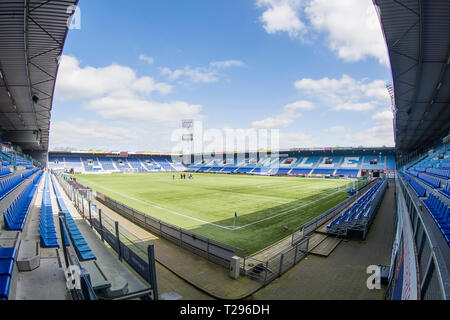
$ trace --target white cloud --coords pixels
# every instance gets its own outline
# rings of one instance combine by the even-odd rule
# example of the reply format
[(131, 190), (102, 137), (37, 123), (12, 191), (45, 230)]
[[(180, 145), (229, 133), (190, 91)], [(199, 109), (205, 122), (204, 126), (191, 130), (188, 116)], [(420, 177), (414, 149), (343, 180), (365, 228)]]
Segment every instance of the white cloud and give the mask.
[(344, 110), (353, 111), (365, 111), (372, 110), (381, 106), (385, 107), (390, 104), (390, 97), (383, 80), (374, 80), (369, 83), (367, 79), (357, 80), (345, 74), (339, 79), (331, 79), (326, 77), (317, 80), (306, 78), (295, 81), (294, 86), (305, 96), (320, 101), (324, 105), (336, 111)]
[(136, 143), (139, 139), (139, 134), (135, 129), (127, 127), (126, 128), (122, 127), (107, 125), (103, 123), (95, 121), (91, 121), (84, 119), (80, 119), (73, 121), (56, 121), (51, 124), (50, 147), (52, 149), (59, 147), (73, 147), (84, 150), (88, 149), (97, 148), (101, 150), (106, 150), (112, 146), (120, 147), (129, 145), (131, 143)]
[(273, 34), (281, 32), (287, 32), (292, 37), (297, 37), (305, 29), (305, 25), (300, 19), (298, 15), (298, 11), (301, 1), (297, 0), (258, 0), (257, 5), (266, 9), (260, 18), (264, 28), (269, 34)]
[(336, 125), (338, 126), (333, 126), (324, 130), (327, 132), (330, 133), (343, 133), (351, 131), (351, 129), (346, 127), (347, 126), (340, 125)]
[(131, 126), (129, 122), (98, 121), (81, 118), (65, 121), (56, 121), (51, 123), (50, 144), (50, 150), (54, 150), (57, 148), (72, 148), (76, 150), (120, 151), (128, 151), (132, 152), (137, 151), (169, 152), (171, 150), (173, 143), (170, 138), (173, 128), (153, 126), (150, 131), (147, 124), (141, 123), (133, 123)]
[(373, 115), (372, 118), (373, 119), (377, 121), (387, 123), (391, 123), (393, 120), (393, 112), (390, 110), (383, 110), (385, 111), (378, 112)]
[(307, 101), (298, 101), (293, 103), (289, 104), (284, 107), (282, 112), (276, 116), (267, 118), (263, 120), (253, 122), (252, 126), (256, 128), (266, 128), (264, 129), (283, 127), (287, 127), (293, 123), (294, 121), (302, 116), (297, 110), (313, 110), (314, 106), (311, 102)]
[(245, 63), (239, 60), (228, 60), (224, 61), (215, 61), (210, 63), (208, 67), (201, 67), (193, 68), (189, 66), (186, 66), (182, 69), (178, 69), (172, 70), (167, 67), (160, 68), (161, 75), (167, 76), (171, 81), (175, 80), (186, 79), (192, 82), (197, 83), (212, 83), (216, 82), (220, 80), (220, 75), (218, 69), (223, 69), (233, 67), (241, 67), (245, 66)]
[(219, 78), (216, 70), (212, 70), (205, 68), (192, 68), (189, 66), (187, 66), (182, 69), (171, 70), (170, 68), (165, 67), (160, 69), (162, 75), (167, 76), (171, 80), (177, 80), (183, 77), (186, 78), (195, 83), (209, 83), (218, 82)]
[(365, 130), (346, 135), (345, 139), (354, 145), (363, 145), (368, 147), (381, 146), (394, 146), (393, 125), (393, 113), (389, 110), (383, 110), (385, 111), (378, 112), (372, 115), (372, 118), (375, 122), (373, 126)]
[(139, 56), (139, 60), (144, 61), (151, 65), (152, 64), (154, 63), (154, 58), (152, 57), (147, 56), (143, 54), (142, 54), (140, 55)]
[(380, 64), (388, 65), (388, 57), (387, 50), (378, 17), (373, 4), (371, 0), (341, 0), (337, 1), (323, 0), (256, 0), (257, 6), (265, 9), (260, 18), (267, 33), (272, 34), (286, 31), (292, 38), (301, 35), (303, 40), (307, 34), (314, 39), (316, 33), (325, 35), (327, 47), (345, 61), (359, 61), (369, 57), (373, 57), (378, 60)]
[(375, 108), (375, 104), (373, 103), (367, 102), (365, 103), (346, 103), (338, 105), (332, 108), (332, 110), (339, 111), (367, 111), (372, 110)]
[(57, 84), (57, 95), (59, 99), (64, 100), (82, 101), (85, 109), (94, 111), (104, 119), (131, 119), (143, 121), (166, 122), (176, 122), (186, 117), (194, 119), (203, 118), (200, 114), (202, 105), (192, 105), (183, 101), (156, 102), (148, 97), (152, 92), (157, 91), (164, 95), (171, 92), (172, 86), (161, 82), (157, 82), (150, 77), (137, 77), (135, 72), (131, 68), (115, 64), (102, 68), (96, 68), (91, 66), (81, 67), (77, 58), (64, 55)]
[(315, 108), (313, 104), (311, 102), (307, 101), (299, 101), (292, 103), (285, 106), (286, 109), (289, 110), (312, 110)]
[(165, 83), (159, 83), (150, 77), (137, 77), (136, 72), (128, 67), (116, 64), (112, 64), (106, 67), (97, 68), (89, 66), (84, 67), (80, 67), (80, 61), (76, 58), (72, 56), (63, 56), (57, 81), (56, 90), (57, 98), (63, 100), (81, 100), (97, 98), (106, 95), (114, 94), (120, 91), (129, 91), (148, 95), (155, 91), (163, 94), (167, 94), (171, 91), (173, 87)]
[(317, 147), (318, 144), (315, 142), (313, 136), (302, 132), (289, 132), (285, 133), (280, 133), (280, 148), (281, 150), (285, 149), (296, 148), (306, 148)]
[(210, 65), (211, 67), (216, 68), (222, 68), (237, 67), (241, 67), (245, 66), (245, 63), (239, 60), (228, 60), (224, 61), (219, 61), (211, 62)]
[(368, 56), (376, 57), (380, 64), (388, 65), (388, 58), (386, 45), (382, 33), (380, 23), (373, 4), (371, 0), (341, 0), (337, 1), (321, 0), (311, 0), (305, 9), (305, 11), (312, 27), (316, 30), (323, 32), (327, 35), (328, 45), (332, 51), (336, 52), (339, 57), (347, 61), (359, 61)]
[(94, 111), (99, 114), (102, 118), (111, 120), (132, 119), (144, 121), (169, 122), (178, 122), (185, 118), (199, 119), (203, 118), (200, 114), (202, 107), (201, 105), (191, 105), (182, 101), (178, 101), (166, 103), (157, 102), (148, 100), (133, 96), (114, 97), (110, 96), (97, 99), (88, 102), (85, 106), (86, 109)]

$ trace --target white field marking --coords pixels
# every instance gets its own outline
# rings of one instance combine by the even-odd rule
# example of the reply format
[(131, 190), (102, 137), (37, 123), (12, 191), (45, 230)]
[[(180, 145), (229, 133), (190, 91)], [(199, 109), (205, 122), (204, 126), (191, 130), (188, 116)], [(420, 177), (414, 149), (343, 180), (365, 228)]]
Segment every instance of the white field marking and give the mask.
[[(270, 220), (279, 216), (284, 215), (291, 212), (310, 205), (340, 192), (341, 191), (336, 191), (323, 197), (322, 197), (299, 206), (282, 212), (275, 215), (238, 227), (234, 226), (223, 226), (216, 224), (203, 220), (182, 214), (175, 211), (158, 206), (149, 202), (134, 198), (111, 189), (105, 187), (91, 181), (89, 181), (90, 183), (104, 189), (117, 194), (126, 198), (145, 204), (147, 204), (158, 209), (180, 216), (196, 221), (208, 224), (224, 229), (228, 230), (233, 231), (245, 228), (252, 225), (265, 221)], [(79, 179), (84, 180), (83, 177)]]
[[(186, 218), (199, 222), (212, 225), (220, 228), (228, 230), (232, 230), (232, 226), (223, 226), (216, 224), (200, 219), (182, 214), (178, 212), (168, 209), (159, 206), (149, 202), (138, 199), (132, 197), (114, 190), (105, 187), (91, 181), (88, 181), (92, 184), (98, 186), (98, 187), (109, 191), (134, 201), (142, 203), (169, 213)], [(82, 177), (81, 180), (85, 180)]]
[(276, 217), (286, 214), (304, 207), (329, 197), (337, 193), (340, 193), (340, 191), (336, 191), (324, 197), (322, 197), (304, 204), (299, 206), (282, 212), (272, 216), (253, 222), (242, 226), (236, 227), (232, 227), (232, 231), (237, 230), (265, 221), (270, 220)]
[(220, 195), (227, 194), (232, 197), (235, 197), (249, 199), (247, 198), (257, 199), (261, 201), (274, 202), (281, 204), (285, 204), (289, 203), (289, 199), (286, 201), (282, 201), (273, 199), (272, 197), (268, 197), (259, 195), (247, 194), (237, 194), (233, 192), (225, 191), (221, 192), (217, 192), (216, 195)]

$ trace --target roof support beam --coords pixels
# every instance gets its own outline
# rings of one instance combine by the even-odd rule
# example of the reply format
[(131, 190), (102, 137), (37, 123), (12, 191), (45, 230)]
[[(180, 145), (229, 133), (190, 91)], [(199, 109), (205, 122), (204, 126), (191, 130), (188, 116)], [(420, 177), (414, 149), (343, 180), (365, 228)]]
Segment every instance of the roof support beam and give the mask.
[[(34, 105), (34, 103), (32, 97), (33, 97), (31, 81), (30, 74), (29, 61), (29, 50), (28, 46), (29, 38), (29, 31), (28, 18), (29, 4), (28, 0), (24, 0), (24, 49), (25, 47), (24, 54), (27, 76), (29, 87), (29, 92), (31, 104), (31, 107), (34, 113), (36, 112)], [(40, 128), (37, 121), (36, 116), (34, 117), (36, 128)]]
[[(423, 35), (423, 0), (418, 0), (419, 14), (418, 13), (419, 31), (419, 41), (417, 50), (418, 58), (418, 66), (416, 70), (415, 89), (415, 94), (413, 99), (410, 105), (409, 112), (413, 108), (416, 103), (418, 97), (419, 91), (418, 89), (421, 79), (423, 64), (423, 40), (424, 42)], [(411, 140), (412, 136), (408, 136), (405, 141), (408, 142)], [(407, 124), (406, 131), (409, 127), (409, 121)], [(422, 117), (423, 120), (423, 114)], [(416, 128), (417, 130), (417, 125)]]

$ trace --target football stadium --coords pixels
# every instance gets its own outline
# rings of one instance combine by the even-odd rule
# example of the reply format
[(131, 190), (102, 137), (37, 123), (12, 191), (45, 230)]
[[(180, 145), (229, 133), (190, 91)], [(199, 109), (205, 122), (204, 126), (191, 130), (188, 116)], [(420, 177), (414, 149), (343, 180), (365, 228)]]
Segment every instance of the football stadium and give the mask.
[[(220, 136), (220, 129), (199, 136), (197, 128), (214, 116), (200, 114), (201, 108), (168, 99), (163, 104), (145, 100), (154, 91), (163, 96), (176, 89), (174, 100), (182, 89), (192, 95), (198, 83), (227, 87), (235, 79), (224, 71), (232, 67), (251, 70), (251, 63), (236, 60), (211, 62), (208, 67), (179, 69), (159, 68), (160, 75), (168, 78), (165, 84), (123, 67), (119, 53), (110, 67), (81, 66), (73, 52), (102, 51), (86, 34), (100, 19), (107, 19), (111, 9), (97, 12), (84, 0), (1, 0), (0, 6), (0, 300), (142, 300), (152, 302), (158, 300), (450, 300), (450, 4), (447, 0), (367, 0), (387, 52), (386, 67), (363, 61), (364, 67), (353, 67), (354, 55), (343, 66), (367, 79), (372, 69), (389, 67), (389, 84), (354, 80), (344, 74), (342, 84), (327, 77), (315, 83), (308, 71), (302, 71), (305, 77), (294, 84), (306, 97), (321, 84), (337, 93), (349, 92), (348, 102), (321, 92), (334, 119), (340, 110), (354, 115), (351, 121), (361, 129), (357, 133), (341, 126), (320, 129), (330, 137), (320, 148), (310, 145), (304, 135), (293, 138), (277, 127), (300, 126), (309, 111), (318, 120), (326, 116), (305, 100), (285, 106), (284, 110), (270, 109), (280, 114), (252, 124), (255, 130), (237, 131), (243, 146), (204, 148), (209, 138)], [(284, 32), (288, 46), (312, 46), (302, 28), (325, 29), (314, 24), (314, 16), (295, 15), (306, 7), (305, 14), (319, 8), (330, 13), (328, 22), (342, 18), (336, 4), (326, 3), (329, 8), (315, 6), (322, 1), (254, 1), (260, 19), (251, 25), (271, 40)], [(158, 26), (158, 18), (141, 21), (138, 2), (116, 9), (127, 17), (115, 27), (130, 31)], [(233, 113), (233, 129), (242, 126), (241, 118), (261, 117), (263, 108), (229, 109), (218, 102), (218, 118)], [(380, 114), (362, 116), (361, 112), (373, 110), (369, 102), (356, 103), (353, 97), (363, 89), (369, 99), (387, 95), (389, 102)], [(170, 125), (146, 124), (142, 132), (138, 122), (149, 115), (169, 118)], [(119, 35), (106, 34), (103, 41), (136, 50)], [(242, 14), (256, 8), (232, 1), (226, 5)], [(174, 148), (158, 133), (169, 130), (177, 131)], [(141, 69), (154, 67), (154, 58), (140, 54)], [(369, 128), (369, 121), (388, 119), (388, 125)], [(147, 4), (157, 14), (165, 15), (163, 4)], [(214, 86), (200, 93), (206, 97), (220, 95)], [(348, 51), (335, 51), (336, 41), (327, 52), (341, 58)], [(394, 144), (372, 143), (392, 134)], [(111, 129), (105, 124), (112, 119), (126, 128)], [(282, 24), (272, 14), (289, 13)], [(161, 42), (174, 30), (158, 32)], [(274, 88), (270, 95), (284, 95), (283, 89)], [(112, 81), (118, 69), (124, 81)], [(269, 136), (270, 143), (251, 144)], [(333, 139), (339, 139), (353, 146), (343, 147)], [(95, 112), (100, 118), (88, 118), (86, 112)], [(188, 54), (180, 49), (171, 59)], [(178, 114), (175, 118), (168, 111), (173, 105)], [(72, 86), (78, 80), (83, 91)], [(109, 7), (125, 5), (118, 0)], [(196, 316), (198, 310), (182, 311)], [(137, 138), (143, 131), (152, 135)], [(131, 104), (120, 113), (124, 102)], [(188, 9), (179, 1), (180, 11)], [(158, 48), (170, 52), (169, 45)]]

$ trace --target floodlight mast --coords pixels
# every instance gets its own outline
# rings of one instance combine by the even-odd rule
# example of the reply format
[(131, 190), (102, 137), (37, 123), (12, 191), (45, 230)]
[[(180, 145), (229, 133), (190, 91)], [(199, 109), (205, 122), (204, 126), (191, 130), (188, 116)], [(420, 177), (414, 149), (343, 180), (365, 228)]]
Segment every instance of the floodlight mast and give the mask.
[(188, 120), (182, 120), (182, 127), (183, 131), (182, 142), (183, 147), (182, 156), (182, 161), (184, 165), (188, 165), (192, 163), (193, 146), (194, 140), (194, 121), (190, 119), (186, 119)]

